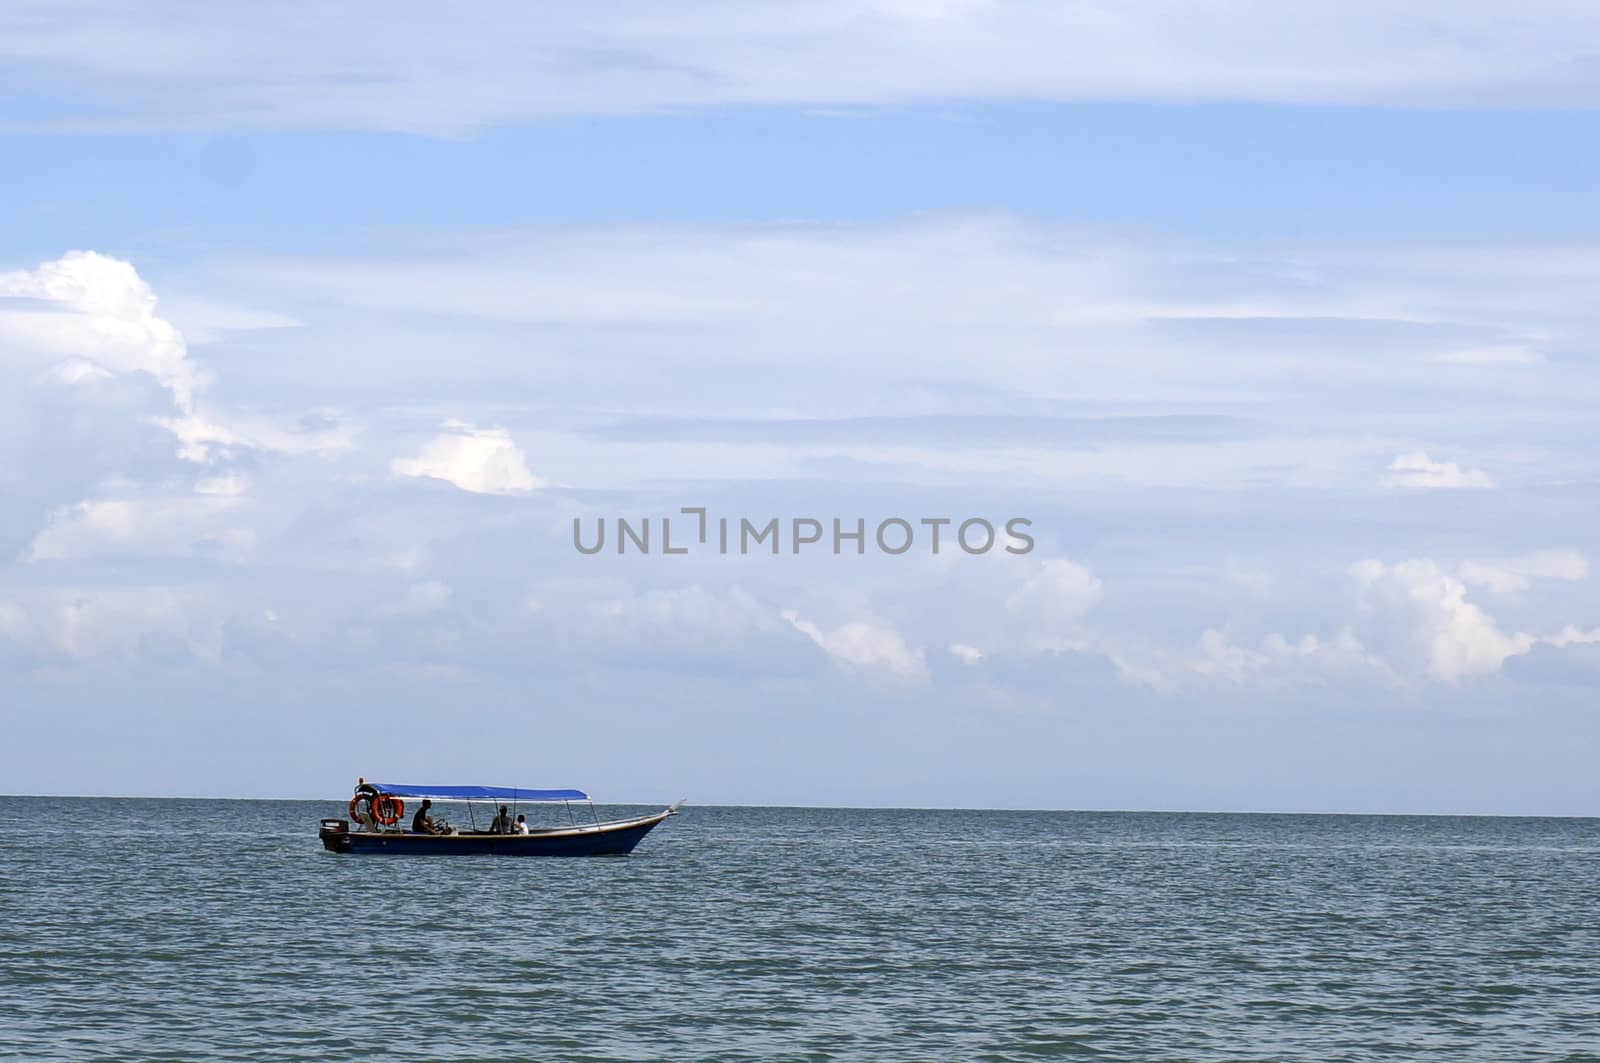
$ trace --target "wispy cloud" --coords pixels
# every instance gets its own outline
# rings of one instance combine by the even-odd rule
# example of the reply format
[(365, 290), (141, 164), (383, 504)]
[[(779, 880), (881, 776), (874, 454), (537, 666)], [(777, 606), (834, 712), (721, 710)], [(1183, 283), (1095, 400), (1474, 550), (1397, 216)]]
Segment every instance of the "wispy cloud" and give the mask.
[(171, 3), (10, 5), (0, 22), (4, 58), (61, 91), (49, 123), (104, 128), (365, 128), (455, 135), (486, 125), (573, 114), (616, 114), (723, 105), (892, 106), (921, 100), (1225, 100), (1406, 106), (1593, 106), (1600, 95), (1600, 78), (1581, 55), (1600, 35), (1600, 20), (1582, 5), (1535, 4), (1510, 17), (1496, 4), (1272, 4), (1260, 0), (1223, 7), (1177, 6), (1150, 0), (1098, 8), (1001, 2), (929, 4), (820, 2), (799, 13), (705, 0), (674, 5), (670, 12), (644, 2), (615, 5), (486, 3), (447, 11), (424, 3), (350, 3), (337, 7), (199, 8)]
[[(1395, 488), (1479, 487), (1582, 478), (1592, 471), (1584, 450), (1559, 445), (1582, 427), (1584, 397), (1600, 392), (1600, 375), (1577, 357), (1478, 364), (1440, 363), (1439, 351), (1512, 344), (1578, 349), (1600, 340), (1600, 316), (1569, 295), (1600, 280), (1593, 251), (1562, 246), (1442, 251), (1429, 247), (1195, 248), (1008, 215), (949, 215), (878, 224), (604, 225), (441, 235), (387, 254), (222, 262), (211, 275), (215, 299), (277, 307), (291, 317), (316, 304), (320, 323), (293, 331), (295, 356), (359, 361), (359, 345), (380, 343), (386, 394), (423, 393), (439, 346), (448, 342), (457, 392), (494, 398), (455, 406), (426, 403), (427, 414), (502, 425), (539, 452), (539, 478), (614, 488), (694, 468), (711, 477), (831, 476), (1067, 483), (1353, 486), (1379, 480)], [(351, 406), (368, 401), (362, 378), (343, 373), (331, 382)], [(1470, 450), (1476, 464), (1439, 453), (1439, 425), (1452, 425), (1451, 450)], [(257, 349), (288, 349), (288, 332), (253, 338)], [(1513, 394), (1522, 418), (1514, 430), (1500, 410)], [(517, 406), (540, 409), (537, 420), (517, 420)]]

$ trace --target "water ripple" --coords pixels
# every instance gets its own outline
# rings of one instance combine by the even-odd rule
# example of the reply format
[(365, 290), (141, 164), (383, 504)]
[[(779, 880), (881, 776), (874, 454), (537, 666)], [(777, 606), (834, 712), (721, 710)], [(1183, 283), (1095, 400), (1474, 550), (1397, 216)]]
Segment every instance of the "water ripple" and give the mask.
[[(625, 860), (543, 860), (335, 857), (317, 847), (315, 820), (339, 810), (328, 804), (10, 799), (0, 818), (0, 1058), (68, 1060), (524, 1060), (1135, 1059), (1229, 1060), (1600, 1059), (1600, 823), (1579, 820), (687, 809)], [(105, 826), (68, 835), (53, 825), (93, 821)]]

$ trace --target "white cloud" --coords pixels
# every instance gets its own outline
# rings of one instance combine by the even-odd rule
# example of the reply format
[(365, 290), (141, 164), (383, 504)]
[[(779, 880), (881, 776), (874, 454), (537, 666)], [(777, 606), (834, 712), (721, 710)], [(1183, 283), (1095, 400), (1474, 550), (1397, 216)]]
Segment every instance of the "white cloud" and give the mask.
[(38, 533), (22, 557), (27, 562), (72, 560), (111, 555), (161, 557), (206, 555), (238, 562), (252, 555), (258, 535), (240, 508), (240, 498), (221, 493), (187, 497), (160, 497), (87, 500), (54, 510), (46, 527)]
[[(656, 588), (619, 595), (603, 595), (584, 610), (596, 634), (603, 632), (608, 639), (639, 640), (658, 647), (665, 640), (673, 643), (690, 642), (732, 650), (748, 646), (753, 637), (784, 630), (776, 610), (738, 585), (718, 591), (694, 583), (685, 586)], [(579, 596), (586, 597), (592, 592), (582, 589)], [(535, 611), (544, 611), (542, 602)]]
[[(863, 224), (587, 225), (432, 238), (364, 257), (243, 261), (213, 273), (217, 298), (287, 309), (315, 304), (317, 325), (263, 340), (310, 364), (333, 366), (376, 343), (395, 352), (382, 366), (387, 392), (427, 394), (439, 320), (446, 317), (460, 353), (452, 365), (456, 385), (496, 399), (426, 412), (507, 427), (525, 447), (536, 430), (541, 463), (567, 482), (613, 488), (678, 477), (686, 467), (714, 479), (873, 476), (940, 484), (1372, 488), (1376, 457), (1382, 485), (1413, 489), (1570, 482), (1600, 475), (1593, 449), (1565, 445), (1581, 428), (1568, 404), (1597, 387), (1592, 363), (1563, 357), (1508, 373), (1444, 371), (1434, 360), (1443, 347), (1544, 342), (1575, 350), (1600, 342), (1600, 315), (1582, 295), (1600, 284), (1600, 255), (1593, 246), (1374, 247), (1198, 248), (1000, 214), (959, 214)], [(1456, 435), (1484, 465), (1418, 447), (1422, 426)], [(561, 388), (562, 407), (546, 411), (547, 389), (506, 383), (530, 360)], [(365, 402), (349, 371), (328, 369), (327, 380)], [(536, 429), (507, 412), (519, 403), (542, 408)], [(1497, 414), (1514, 395), (1524, 432)], [(530, 355), (525, 338), (531, 324), (548, 340)], [(598, 411), (617, 431), (596, 430)]]
[(166, 299), (163, 304), (163, 315), (176, 326), (191, 346), (217, 342), (231, 332), (300, 327), (303, 323), (295, 318), (276, 312), (234, 306), (198, 298)]
[(1187, 661), (1187, 668), (1199, 675), (1240, 685), (1255, 684), (1271, 689), (1286, 689), (1312, 683), (1374, 679), (1393, 684), (1399, 681), (1388, 665), (1366, 648), (1351, 630), (1342, 630), (1329, 640), (1307, 633), (1294, 640), (1278, 632), (1265, 635), (1255, 649), (1234, 643), (1221, 629), (1208, 629), (1201, 635), (1196, 654)]
[(1019, 633), (1021, 645), (1030, 651), (1082, 649), (1084, 645), (1083, 617), (1103, 598), (1102, 582), (1086, 567), (1066, 559), (1050, 559), (1038, 563), (1023, 579), (1020, 586), (1006, 598), (1005, 607)]
[(1503, 594), (1527, 590), (1533, 579), (1552, 579), (1568, 581), (1578, 581), (1586, 579), (1589, 573), (1588, 561), (1582, 553), (1569, 549), (1538, 551), (1521, 556), (1490, 561), (1465, 561), (1458, 567), (1460, 578), (1469, 585), (1483, 586), (1493, 592)]
[(452, 595), (451, 588), (440, 580), (425, 580), (409, 585), (402, 600), (380, 608), (379, 614), (385, 616), (423, 616), (443, 610), (449, 603)]
[(1256, 593), (1268, 591), (1274, 583), (1271, 573), (1261, 568), (1244, 564), (1237, 559), (1231, 557), (1225, 562), (1224, 575), (1231, 584)]
[(573, 661), (603, 662), (608, 669), (637, 669), (761, 682), (767, 679), (816, 677), (824, 671), (822, 654), (770, 602), (728, 579), (663, 586), (637, 587), (605, 577), (547, 580), (520, 597), (519, 620), (530, 627), (536, 640)]
[(69, 587), (28, 589), (0, 598), (0, 637), (40, 654), (88, 663), (132, 660), (147, 652), (162, 652), (164, 645), (175, 646), (193, 657), (216, 662), (222, 653), (222, 626), (214, 608), (215, 596), (210, 592), (193, 588), (140, 586), (132, 587)]
[(249, 414), (229, 414), (225, 419), (206, 412), (192, 412), (179, 417), (160, 418), (156, 421), (179, 440), (178, 456), (187, 461), (211, 465), (227, 458), (231, 450), (244, 449), (291, 454), (329, 454), (350, 448), (354, 440), (353, 429), (329, 415), (311, 415), (301, 419), (303, 423), (288, 428), (271, 419)]
[[(296, 566), (360, 576), (361, 599), (338, 617), (373, 619), (369, 652), (404, 655), (425, 626), (558, 648), (572, 663), (637, 661), (647, 643), (659, 662), (698, 652), (701, 675), (814, 676), (826, 659), (868, 680), (941, 683), (958, 662), (1045, 685), (1069, 653), (1111, 661), (1124, 681), (1175, 694), (1233, 683), (1277, 690), (1362, 676), (1467, 683), (1535, 643), (1581, 640), (1593, 622), (1520, 594), (1541, 580), (1582, 578), (1588, 562), (1574, 550), (1434, 563), (1433, 575), (1380, 563), (1355, 618), (1346, 595), (1301, 589), (1305, 572), (1398, 508), (1421, 516), (1380, 547), (1426, 555), (1451, 506), (1470, 501), (1490, 525), (1452, 526), (1453, 545), (1478, 532), (1498, 543), (1527, 520), (1581, 543), (1595, 534), (1578, 492), (1463, 498), (1384, 495), (1373, 482), (1374, 455), (1404, 454), (1429, 432), (1456, 440), (1509, 484), (1593, 479), (1582, 404), (1595, 370), (1581, 359), (1555, 358), (1515, 374), (1527, 400), (1515, 425), (1476, 415), (1503, 406), (1501, 374), (1442, 371), (1430, 357), (1462, 335), (1508, 344), (1513, 333), (1575, 349), (1600, 334), (1587, 303), (1548, 290), (1587, 291), (1600, 276), (1593, 250), (1457, 257), (1337, 251), (1196, 253), (1006, 217), (952, 217), (871, 226), (608, 226), (505, 234), (436, 258), (411, 253), (358, 269), (333, 261), (220, 268), (224, 304), (296, 308), (321, 299), (304, 329), (250, 337), (331, 375), (284, 384), (299, 408), (327, 409), (324, 381), (338, 377), (370, 411), (357, 426), (329, 412), (292, 425), (271, 412), (208, 409), (207, 374), (192, 366), (193, 409), (180, 411), (149, 300), (115, 268), (101, 297), (11, 296), (0, 316), (126, 316), (152, 351), (120, 359), (27, 336), (25, 387), (72, 394), (140, 378), (141, 420), (162, 416), (196, 466), (129, 471), (112, 448), (96, 482), (36, 504), (37, 522), (7, 538), (6, 556), (43, 562), (17, 578), (77, 580), (83, 559), (161, 557), (167, 570), (203, 574), (226, 599), (260, 566), (269, 583)], [(382, 473), (442, 479), (467, 492), (522, 493), (541, 486), (528, 455), (583, 487), (659, 490), (662, 480), (781, 514), (913, 505), (919, 513), (1035, 514), (1041, 554), (1071, 541), (1086, 551), (1078, 560), (940, 555), (942, 585), (908, 562), (785, 559), (769, 568), (722, 559), (683, 578), (698, 586), (577, 594), (515, 580), (515, 602), (495, 604), (505, 573), (572, 558), (567, 529), (542, 542), (556, 492), (512, 508), (493, 530), (439, 494), (384, 490)], [(438, 396), (430, 336), (401, 358), (357, 328), (411, 329), (410, 308), (423, 320), (442, 310), (465, 336), (448, 399)], [(1418, 452), (1394, 472), (1409, 483), (1475, 483), (1486, 474)], [(506, 371), (537, 361), (523, 379), (558, 380), (560, 403)], [(1329, 316), (1361, 327), (1329, 341)], [(450, 414), (462, 417), (414, 437), (400, 435)], [(315, 606), (281, 613), (304, 629)], [(1218, 570), (1251, 594), (1218, 590)], [(529, 349), (528, 322), (552, 339)]]
[[(818, 0), (801, 11), (692, 0), (671, 6), (485, 3), (447, 11), (430, 4), (359, 1), (334, 7), (212, 8), (158, 2), (105, 5), (79, 0), (9, 9), (0, 18), (0, 55), (94, 106), (66, 108), (61, 124), (126, 128), (333, 127), (455, 134), (478, 126), (559, 115), (639, 112), (747, 104), (842, 106), (961, 100), (1214, 100), (1417, 106), (1594, 106), (1600, 89), (1585, 47), (1600, 35), (1600, 17), (1584, 5), (1550, 1), (1521, 5), (1514, 14), (1487, 0), (1283, 5), (1260, 0), (1211, 7), (1138, 0), (1111, 6), (1042, 5), (1016, 0), (924, 3)], [(313, 14), (323, 31), (310, 38), (300, 30)]]
[(981, 650), (975, 647), (960, 643), (952, 643), (946, 648), (948, 652), (966, 665), (973, 665), (982, 661), (985, 656)]
[(459, 421), (448, 421), (442, 426), (444, 431), (427, 443), (416, 458), (391, 461), (391, 472), (401, 476), (440, 479), (466, 491), (484, 494), (515, 494), (547, 486), (546, 482), (534, 476), (527, 467), (526, 456), (504, 428), (477, 428)]
[(327, 451), (349, 445), (349, 431), (321, 416), (311, 426), (285, 429), (266, 416), (201, 409), (200, 400), (207, 377), (189, 354), (184, 335), (160, 313), (157, 296), (131, 263), (90, 251), (73, 251), (33, 269), (0, 273), (0, 372), (14, 378), (15, 392), (36, 391), (40, 381), (53, 381), (84, 397), (92, 385), (147, 376), (166, 391), (168, 403), (143, 402), (139, 410), (142, 420), (162, 426), (178, 438), (177, 456), (188, 462), (213, 462), (229, 447), (288, 452)]
[(1570, 645), (1583, 645), (1600, 643), (1600, 627), (1584, 631), (1573, 625), (1568, 625), (1555, 635), (1543, 640), (1556, 647), (1564, 647)]
[(1373, 559), (1356, 563), (1350, 570), (1367, 607), (1397, 615), (1404, 626), (1401, 631), (1429, 675), (1453, 684), (1499, 671), (1508, 657), (1525, 653), (1539, 640), (1532, 634), (1503, 632), (1493, 617), (1466, 599), (1467, 585), (1429, 558), (1388, 564)]
[(242, 496), (248, 492), (250, 482), (248, 476), (236, 473), (203, 478), (195, 483), (196, 494), (233, 497)]
[(22, 356), (54, 363), (61, 378), (75, 382), (106, 374), (147, 373), (169, 390), (179, 409), (190, 409), (196, 385), (196, 371), (179, 331), (156, 313), (157, 298), (130, 263), (88, 251), (75, 251), (33, 269), (0, 274), (0, 297), (12, 297), (11, 307), (0, 310), (0, 341), (0, 355)]
[(56, 380), (69, 386), (94, 381), (102, 381), (110, 379), (115, 375), (110, 371), (89, 361), (79, 358), (70, 358), (55, 365), (50, 373)]
[(1569, 622), (1552, 634), (1505, 630), (1484, 608), (1467, 600), (1469, 584), (1500, 594), (1526, 589), (1531, 578), (1577, 581), (1587, 577), (1587, 560), (1575, 551), (1553, 549), (1491, 563), (1469, 562), (1452, 568), (1427, 557), (1391, 564), (1369, 559), (1357, 563), (1349, 569), (1368, 621), (1387, 656), (1396, 661), (1397, 671), (1417, 671), (1429, 678), (1455, 684), (1500, 672), (1508, 659), (1525, 654), (1540, 644), (1563, 646), (1600, 640), (1600, 629), (1586, 631)]
[(1489, 488), (1495, 486), (1489, 476), (1480, 469), (1463, 470), (1457, 463), (1434, 461), (1426, 452), (1418, 450), (1398, 455), (1392, 461), (1383, 480), (1384, 486), (1395, 488)]
[(1219, 629), (1209, 629), (1203, 633), (1199, 642), (1200, 655), (1190, 666), (1201, 675), (1220, 677), (1240, 684), (1264, 667), (1268, 659), (1264, 653), (1235, 645)]
[(1434, 356), (1431, 360), (1440, 364), (1468, 366), (1528, 366), (1541, 364), (1544, 360), (1542, 355), (1525, 345), (1506, 345), (1455, 349)]
[(885, 674), (900, 682), (918, 684), (927, 682), (928, 674), (925, 656), (921, 650), (912, 650), (900, 634), (888, 625), (865, 620), (851, 621), (826, 631), (792, 610), (786, 610), (780, 616), (809, 638), (835, 661), (850, 669), (871, 673)]

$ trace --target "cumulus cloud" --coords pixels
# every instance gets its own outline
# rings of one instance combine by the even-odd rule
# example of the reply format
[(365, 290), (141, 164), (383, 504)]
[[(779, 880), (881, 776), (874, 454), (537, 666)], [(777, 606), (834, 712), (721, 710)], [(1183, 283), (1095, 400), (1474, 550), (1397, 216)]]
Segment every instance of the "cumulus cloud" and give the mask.
[[(1548, 297), (1550, 283), (1586, 290), (1598, 278), (1592, 255), (1412, 257), (1386, 277), (1344, 252), (1195, 254), (1004, 216), (959, 216), (874, 225), (606, 226), (507, 234), (435, 259), (411, 250), (355, 268), (339, 260), (239, 265), (218, 302), (277, 307), (317, 325), (250, 338), (301, 352), (348, 352), (350, 388), (372, 379), (350, 331), (318, 331), (345, 312), (380, 310), (340, 329), (442, 312), (466, 335), (448, 408), (406, 357), (383, 375), (387, 407), (352, 426), (310, 389), (293, 394), (309, 418), (207, 407), (216, 388), (149, 318), (155, 305), (121, 269), (67, 274), (109, 286), (94, 298), (30, 270), (0, 315), (113, 317), (109, 350), (26, 334), (26, 374), (4, 370), (56, 412), (107, 394), (133, 412), (82, 419), (95, 440), (92, 483), (39, 505), (3, 556), (36, 562), (17, 578), (78, 580), (77, 562), (156, 557), (207, 572), (314, 564), (319, 572), (359, 573), (372, 653), (407, 654), (445, 628), (463, 645), (500, 638), (558, 647), (569, 664), (694, 658), (699, 674), (813, 676), (831, 660), (842, 674), (936, 688), (952, 673), (999, 684), (1118, 683), (1177, 693), (1220, 683), (1281, 689), (1357, 677), (1462, 683), (1497, 672), (1531, 645), (1570, 645), (1594, 623), (1525, 593), (1540, 581), (1583, 579), (1588, 563), (1577, 551), (1495, 552), (1419, 570), (1384, 563), (1350, 596), (1298, 584), (1306, 557), (1361, 557), (1341, 541), (1402, 508), (1420, 517), (1401, 548), (1422, 554), (1452, 505), (1498, 506), (1498, 493), (1381, 492), (1372, 471), (1400, 451), (1393, 474), (1405, 486), (1471, 485), (1487, 474), (1405, 448), (1460, 403), (1502, 401), (1487, 373), (1444, 371), (1431, 359), (1445, 336), (1495, 339), (1557, 315), (1568, 336), (1589, 335), (1588, 305)], [(495, 603), (505, 571), (572, 560), (554, 491), (512, 508), (500, 528), (486, 528), (468, 494), (526, 494), (548, 483), (529, 468), (528, 452), (563, 479), (666, 511), (716, 492), (726, 512), (1031, 514), (1041, 553), (1071, 544), (1083, 557), (931, 558), (938, 579), (905, 558), (754, 569), (728, 558), (671, 585), (581, 594), (519, 584), (505, 613)], [(1522, 451), (1495, 441), (1487, 418), (1460, 433), (1507, 482), (1580, 481), (1594, 459), (1556, 429)], [(1502, 544), (1525, 521), (1585, 542), (1595, 527), (1582, 493), (1520, 492), (1519, 510), (1483, 532)], [(1590, 366), (1555, 357), (1531, 370), (1530, 417), (1543, 425), (1588, 386)], [(136, 468), (117, 421), (148, 427), (189, 465)], [(560, 378), (562, 402), (504, 383), (511, 356)], [(1407, 428), (1394, 439), (1359, 409), (1372, 387), (1385, 387)], [(444, 481), (464, 493), (386, 490), (381, 470)], [(1335, 319), (1374, 341), (1326, 338)], [(52, 460), (11, 463), (60, 480)], [(529, 355), (528, 325), (554, 339)], [(1453, 377), (1448, 396), (1427, 390), (1441, 372)], [(127, 334), (151, 349), (125, 357)]]
[(832, 659), (848, 669), (887, 676), (902, 683), (919, 684), (927, 682), (929, 673), (923, 651), (911, 649), (899, 632), (884, 624), (866, 620), (856, 620), (825, 630), (791, 610), (785, 610), (781, 616), (798, 631), (807, 636)]
[(90, 496), (102, 483), (152, 481), (173, 475), (180, 464), (171, 434), (160, 426), (163, 420), (189, 415), (201, 375), (188, 357), (181, 335), (157, 313), (157, 297), (128, 263), (90, 252), (73, 252), (32, 269), (0, 273), (0, 493), (0, 553), (15, 556), (55, 509)]
[(54, 510), (46, 527), (35, 537), (22, 558), (27, 562), (72, 560), (111, 555), (150, 557), (205, 556), (237, 561), (250, 555), (256, 542), (256, 532), (242, 517), (239, 498), (223, 494), (188, 497), (121, 498), (88, 500)]
[(1264, 636), (1254, 648), (1235, 643), (1222, 629), (1207, 629), (1198, 640), (1197, 651), (1187, 662), (1188, 669), (1198, 675), (1239, 685), (1259, 685), (1273, 690), (1337, 681), (1381, 680), (1390, 684), (1400, 681), (1391, 668), (1346, 628), (1328, 640), (1309, 633), (1293, 639), (1277, 632)]
[(768, 679), (814, 676), (824, 671), (824, 658), (815, 645), (798, 634), (771, 602), (739, 585), (690, 583), (642, 588), (611, 586), (605, 580), (544, 583), (523, 601), (539, 631), (539, 639), (559, 648), (572, 661), (599, 661), (612, 668), (639, 669), (757, 682)]
[(1102, 582), (1086, 567), (1066, 559), (1049, 559), (1038, 563), (1023, 579), (1020, 586), (1006, 598), (1005, 608), (1020, 631), (1022, 645), (1032, 651), (1082, 649), (1084, 635), (1081, 624), (1085, 615), (1103, 596)]
[(1421, 659), (1428, 674), (1451, 684), (1497, 672), (1509, 657), (1527, 652), (1538, 640), (1533, 634), (1504, 632), (1492, 616), (1477, 605), (1468, 601), (1466, 584), (1430, 559), (1419, 559), (1390, 564), (1371, 559), (1356, 563), (1350, 570), (1367, 607), (1399, 615), (1407, 627), (1411, 651)]
[(1498, 594), (1527, 589), (1530, 579), (1580, 580), (1587, 576), (1587, 560), (1574, 550), (1548, 550), (1489, 562), (1471, 561), (1449, 565), (1428, 557), (1390, 563), (1368, 558), (1348, 568), (1358, 613), (1352, 624), (1339, 627), (1330, 638), (1310, 633), (1295, 637), (1272, 631), (1253, 643), (1236, 639), (1224, 628), (1205, 629), (1192, 653), (1177, 659), (1159, 650), (1136, 658), (1155, 678), (1152, 687), (1169, 691), (1181, 689), (1184, 675), (1273, 690), (1309, 685), (1375, 683), (1389, 688), (1436, 681), (1458, 686), (1502, 671), (1507, 662), (1543, 645), (1562, 647), (1600, 639), (1600, 629), (1591, 632), (1570, 624), (1549, 635), (1507, 629), (1481, 605), (1468, 599), (1472, 586)]
[[(748, 645), (753, 636), (772, 633), (783, 629), (777, 610), (738, 585), (720, 591), (696, 584), (662, 587), (623, 594), (601, 594), (583, 610), (596, 630), (605, 629), (609, 637), (659, 642), (712, 644), (729, 651)], [(587, 597), (592, 592), (585, 590), (579, 592)]]
[(1463, 469), (1457, 463), (1436, 461), (1423, 451), (1419, 450), (1398, 455), (1392, 460), (1383, 479), (1384, 486), (1395, 488), (1488, 488), (1496, 486), (1486, 473), (1477, 469)]
[(1544, 640), (1551, 645), (1558, 647), (1565, 647), (1571, 645), (1583, 645), (1600, 644), (1600, 627), (1588, 630), (1581, 630), (1574, 625), (1568, 625), (1554, 635)]
[(41, 368), (52, 367), (61, 378), (71, 382), (133, 372), (148, 373), (171, 392), (175, 404), (186, 412), (192, 405), (197, 373), (178, 329), (157, 314), (156, 296), (130, 263), (89, 251), (74, 251), (35, 269), (0, 273), (0, 297), (10, 297), (0, 305), (0, 352), (12, 359), (29, 359)]
[[(222, 566), (239, 572), (260, 559), (261, 537), (294, 521), (303, 506), (328, 490), (327, 469), (286, 489), (271, 474), (308, 472), (265, 465), (269, 458), (295, 451), (325, 451), (342, 429), (319, 414), (283, 429), (269, 411), (243, 414), (205, 404), (210, 377), (190, 356), (183, 334), (162, 314), (156, 295), (130, 262), (79, 250), (33, 268), (0, 273), (0, 561), (0, 640), (45, 668), (55, 662), (220, 660), (229, 625), (256, 623), (260, 608), (245, 580), (219, 577)], [(275, 497), (271, 506), (251, 496), (261, 480)], [(130, 573), (157, 583), (129, 587)]]
[(215, 607), (214, 594), (203, 589), (165, 586), (31, 588), (0, 599), (0, 636), (46, 659), (92, 664), (126, 662), (149, 656), (167, 656), (172, 648), (184, 655), (216, 663), (221, 655), (224, 629)]
[(534, 476), (528, 468), (525, 455), (504, 427), (477, 428), (460, 421), (446, 421), (441, 433), (425, 445), (416, 458), (392, 460), (390, 470), (399, 476), (440, 479), (468, 492), (484, 494), (515, 494), (547, 486), (546, 482)]
[[(0, 273), (0, 372), (8, 376), (13, 396), (34, 410), (49, 401), (104, 407), (109, 390), (120, 382), (152, 381), (166, 394), (163, 400), (147, 394), (133, 403), (123, 399), (117, 414), (167, 429), (177, 440), (176, 456), (188, 462), (213, 463), (242, 448), (288, 452), (327, 451), (348, 445), (349, 433), (326, 416), (306, 418), (290, 429), (258, 414), (235, 414), (201, 408), (199, 400), (206, 376), (190, 356), (183, 334), (160, 313), (157, 296), (131, 263), (90, 251), (74, 251), (32, 269)], [(94, 434), (106, 435), (106, 425), (95, 425)]]
[[(427, 4), (356, 2), (338, 6), (226, 10), (164, 2), (107, 4), (72, 2), (10, 6), (0, 23), (5, 58), (69, 89), (51, 112), (53, 124), (175, 128), (284, 127), (370, 128), (454, 135), (485, 124), (573, 114), (621, 113), (729, 105), (900, 105), (920, 100), (1211, 100), (1417, 106), (1593, 106), (1600, 91), (1593, 68), (1573, 58), (1600, 30), (1595, 14), (1580, 4), (1537, 4), (1510, 19), (1493, 3), (1310, 3), (1288, 7), (1260, 0), (1211, 8), (1143, 0), (1096, 8), (1021, 2), (874, 3), (821, 0), (796, 13), (707, 0), (677, 4), (669, 12), (644, 2), (597, 8), (582, 4), (487, 3), (448, 12)], [(313, 13), (325, 30), (311, 39), (297, 31)], [(92, 18), (104, 34), (80, 32)]]
[(947, 652), (965, 665), (973, 665), (983, 660), (985, 655), (981, 650), (975, 647), (961, 643), (952, 643), (947, 648)]

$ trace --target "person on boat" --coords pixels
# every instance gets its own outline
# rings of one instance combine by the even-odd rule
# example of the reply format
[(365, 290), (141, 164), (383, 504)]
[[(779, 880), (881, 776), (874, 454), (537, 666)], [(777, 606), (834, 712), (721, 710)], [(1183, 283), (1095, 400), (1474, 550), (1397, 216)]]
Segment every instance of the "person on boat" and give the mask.
[(413, 833), (425, 833), (429, 834), (438, 833), (433, 819), (429, 814), (432, 804), (431, 799), (424, 798), (413, 818), (411, 829)]
[(372, 809), (372, 802), (379, 794), (377, 788), (371, 784), (366, 783), (364, 777), (358, 777), (358, 782), (355, 787), (355, 817), (362, 828), (370, 832), (375, 832), (379, 829)]
[(515, 828), (515, 833), (519, 835), (525, 835), (529, 834), (529, 827), (526, 821), (525, 815), (520, 814), (516, 817)]
[(508, 834), (512, 832), (512, 825), (507, 806), (502, 805), (491, 823), (489, 831), (494, 834)]

